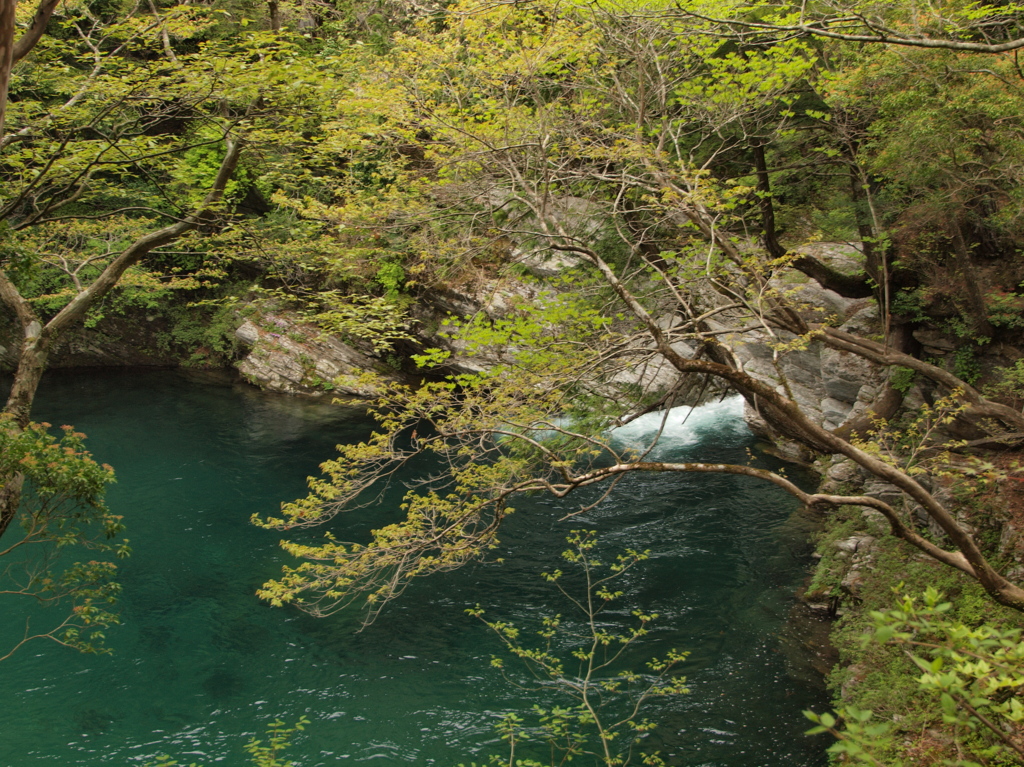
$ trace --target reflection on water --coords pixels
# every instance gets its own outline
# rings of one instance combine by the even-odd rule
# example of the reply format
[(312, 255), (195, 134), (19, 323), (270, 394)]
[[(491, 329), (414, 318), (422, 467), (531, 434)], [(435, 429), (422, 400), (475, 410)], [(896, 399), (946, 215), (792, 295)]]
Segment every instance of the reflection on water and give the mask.
[[(109, 632), (114, 655), (86, 658), (51, 646), (32, 646), (2, 666), (0, 695), (7, 703), (0, 765), (141, 765), (160, 752), (186, 762), (244, 764), (241, 745), (273, 718), (313, 720), (288, 755), (305, 767), (374, 760), (381, 765), (451, 765), (480, 759), (501, 748), (491, 727), (499, 713), (538, 702), (506, 684), (488, 665), (498, 648), (484, 627), (463, 614), (466, 607), (481, 602), (493, 616), (526, 624), (551, 611), (563, 611), (537, 574), (556, 565), (568, 530), (584, 525), (596, 528), (608, 550), (651, 549), (652, 558), (625, 582), (631, 603), (661, 613), (643, 657), (678, 648), (692, 652), (685, 669), (693, 694), (661, 703), (655, 717), (666, 725), (649, 740), (677, 765), (733, 767), (823, 765), (822, 744), (803, 737), (802, 707), (824, 705), (823, 693), (804, 672), (795, 680), (777, 639), (806, 563), (805, 526), (784, 494), (746, 478), (707, 475), (626, 477), (610, 499), (584, 517), (557, 521), (578, 504), (538, 497), (522, 500), (503, 534), (504, 564), (479, 564), (417, 584), (370, 628), (358, 634), (359, 614), (344, 614), (321, 620), (265, 606), (251, 596), (257, 586), (280, 569), (279, 534), (250, 527), (248, 517), (304, 494), (304, 478), (341, 443), (362, 439), (370, 425), (356, 410), (189, 381), (168, 372), (82, 371), (49, 375), (34, 417), (86, 431), (95, 457), (116, 467), (119, 476), (108, 500), (126, 519), (135, 555), (123, 565), (123, 626)], [(753, 443), (740, 418), (737, 399), (698, 408), (673, 410), (655, 454), (662, 460), (742, 461)], [(339, 522), (340, 534), (355, 536), (395, 515), (394, 507), (355, 513)], [(639, 448), (660, 423), (653, 415), (614, 432), (619, 446)], [(19, 629), (8, 624), (0, 640), (7, 642)]]

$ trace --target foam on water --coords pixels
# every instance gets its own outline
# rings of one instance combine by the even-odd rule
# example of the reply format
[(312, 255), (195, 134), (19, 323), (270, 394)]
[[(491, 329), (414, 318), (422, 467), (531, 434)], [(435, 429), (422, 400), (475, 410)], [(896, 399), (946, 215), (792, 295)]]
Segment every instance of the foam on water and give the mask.
[(751, 435), (743, 419), (744, 399), (737, 395), (695, 407), (679, 406), (665, 412), (648, 413), (621, 427), (615, 429), (611, 432), (613, 448), (645, 452), (657, 437), (657, 442), (650, 454), (650, 458), (665, 459), (680, 459), (712, 432), (718, 442), (749, 439)]

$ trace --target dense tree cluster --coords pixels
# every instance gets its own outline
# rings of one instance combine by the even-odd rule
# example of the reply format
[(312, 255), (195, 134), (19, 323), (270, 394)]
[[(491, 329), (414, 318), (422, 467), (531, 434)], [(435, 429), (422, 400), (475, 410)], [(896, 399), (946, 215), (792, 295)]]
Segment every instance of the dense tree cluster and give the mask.
[[(434, 18), (395, 40), (378, 68), (339, 107), (349, 174), (334, 200), (291, 200), (297, 213), (353, 240), (354, 249), (338, 252), (335, 268), (352, 271), (368, 258), (402, 279), (409, 296), (475, 273), (507, 269), (552, 251), (575, 260), (544, 297), (501, 321), (468, 321), (462, 330), (464, 342), (502, 350), (504, 362), (484, 373), (391, 392), (381, 402), (382, 432), (370, 443), (344, 448), (310, 496), (264, 524), (288, 528), (322, 523), (419, 452), (433, 452), (448, 469), (407, 495), (408, 521), (377, 532), (370, 544), (289, 547), (309, 560), (264, 591), (274, 601), (297, 600), (320, 612), (365, 591), (376, 606), (400, 592), (410, 577), (459, 565), (490, 547), (511, 496), (544, 489), (559, 495), (633, 471), (727, 471), (760, 475), (814, 504), (859, 503), (882, 511), (897, 537), (978, 580), (996, 601), (1021, 609), (1024, 593), (994, 566), (909, 454), (881, 454), (863, 439), (898, 410), (906, 382), (890, 381), (867, 414), (837, 429), (826, 429), (795, 402), (783, 374), (784, 357), (815, 343), (916, 375), (933, 391), (964, 403), (948, 425), (970, 442), (1014, 443), (1024, 426), (1011, 389), (975, 389), (978, 380), (1009, 382), (1015, 368), (981, 369), (982, 350), (1016, 343), (1018, 295), (1015, 106), (1021, 78), (1008, 40), (1016, 39), (1016, 18), (971, 6), (941, 19), (925, 8), (899, 7), (883, 23), (868, 14), (798, 23), (786, 7), (584, 8), (538, 4), (452, 5), (440, 30)], [(671, 400), (673, 393), (619, 375), (655, 362), (674, 368), (684, 381), (712, 379), (741, 393), (776, 432), (814, 452), (844, 456), (904, 494), (903, 509), (876, 499), (806, 496), (784, 479), (753, 467), (661, 464), (613, 451), (602, 434), (621, 419)], [(839, 319), (804, 303), (780, 276), (794, 269), (845, 296), (872, 298), (879, 309), (875, 333), (843, 331)], [(855, 242), (863, 260), (859, 273), (843, 272), (799, 248), (821, 238)], [(779, 377), (773, 381), (744, 370), (733, 348), (752, 333), (769, 339)], [(937, 327), (960, 340), (950, 365), (925, 358), (912, 330)], [(909, 510), (920, 507), (944, 533), (940, 541), (920, 532)], [(409, 445), (401, 435), (429, 422), (431, 435)], [(426, 362), (444, 367), (436, 352)]]
[[(271, 296), (335, 332), (369, 343), (373, 352), (426, 378), (423, 386), (380, 385), (380, 432), (365, 444), (344, 446), (305, 498), (258, 523), (284, 529), (322, 525), (338, 512), (372, 501), (397, 468), (426, 453), (436, 469), (404, 497), (405, 519), (358, 543), (284, 544), (304, 561), (264, 588), (263, 597), (323, 614), (364, 596), (372, 614), (417, 576), (457, 567), (489, 550), (516, 494), (539, 491), (564, 496), (581, 487), (602, 484), (611, 498), (618, 479), (631, 472), (733, 472), (776, 483), (813, 506), (856, 504), (882, 512), (895, 536), (976, 581), (999, 604), (1024, 611), (1024, 590), (978, 540), (942, 487), (1000, 479), (976, 449), (1015, 448), (1024, 437), (1022, 209), (1022, 18), (1018, 6), (975, 2), (818, 5), (710, 0), (683, 3), (395, 2), (165, 4), (46, 0), (34, 9), (6, 2), (0, 15), (0, 138), (0, 298), (21, 339), (5, 430), (12, 437), (28, 427), (32, 398), (57, 334), (116, 312), (170, 313), (186, 302), (241, 302)], [(643, 412), (662, 410), (709, 386), (739, 391), (776, 434), (812, 454), (840, 455), (893, 488), (898, 500), (804, 492), (784, 477), (753, 465), (675, 464), (613, 449), (607, 430)], [(817, 344), (894, 371), (867, 411), (837, 428), (826, 428), (792, 397), (785, 359)], [(496, 317), (465, 317), (454, 331), (461, 349), (486, 349), (498, 362), (480, 374), (461, 371), (412, 318), (431, 294), (514, 273), (540, 296)], [(800, 297), (805, 281), (874, 306), (874, 323), (863, 333)], [(897, 419), (914, 382), (942, 428), (915, 432)], [(746, 370), (735, 348), (754, 339), (770, 348), (771, 376)], [(17, 513), (22, 474), (9, 470), (0, 499), (0, 534)], [(822, 241), (852, 244), (857, 263), (843, 267), (806, 246)], [(921, 339), (937, 334), (955, 346), (938, 360)]]

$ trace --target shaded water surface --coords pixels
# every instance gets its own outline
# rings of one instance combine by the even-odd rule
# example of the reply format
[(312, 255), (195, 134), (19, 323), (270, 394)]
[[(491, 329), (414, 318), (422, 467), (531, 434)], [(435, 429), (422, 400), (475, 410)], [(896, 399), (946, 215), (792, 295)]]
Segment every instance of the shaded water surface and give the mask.
[[(684, 668), (692, 693), (661, 704), (652, 715), (665, 726), (649, 740), (675, 765), (733, 767), (823, 765), (823, 742), (804, 737), (803, 707), (824, 705), (824, 692), (779, 644), (778, 636), (806, 566), (806, 530), (788, 496), (745, 478), (722, 476), (637, 476), (626, 479), (608, 501), (583, 517), (558, 521), (574, 505), (538, 497), (522, 501), (503, 534), (504, 564), (476, 565), (417, 584), (367, 630), (357, 634), (359, 615), (345, 614), (318, 620), (259, 603), (252, 592), (287, 560), (276, 545), (280, 534), (256, 529), (247, 520), (303, 493), (305, 480), (339, 443), (360, 440), (370, 427), (360, 412), (190, 380), (169, 372), (77, 371), (48, 375), (34, 414), (36, 420), (73, 424), (87, 435), (96, 459), (116, 466), (118, 481), (108, 494), (111, 507), (126, 518), (134, 555), (122, 565), (124, 625), (109, 632), (113, 656), (81, 656), (52, 645), (30, 645), (0, 667), (0, 699), (6, 703), (0, 750), (0, 765), (139, 765), (164, 752), (186, 763), (245, 765), (242, 744), (273, 718), (313, 720), (287, 755), (304, 767), (373, 761), (376, 765), (455, 765), (502, 752), (492, 727), (499, 713), (551, 702), (513, 688), (488, 666), (500, 648), (484, 626), (463, 613), (478, 602), (494, 617), (526, 624), (549, 612), (568, 612), (538, 575), (557, 566), (567, 532), (582, 526), (597, 529), (607, 550), (650, 549), (652, 559), (628, 575), (629, 603), (661, 614), (642, 657), (678, 648), (692, 653)], [(734, 399), (708, 407), (674, 410), (656, 454), (661, 458), (742, 461), (753, 442)], [(394, 518), (394, 509), (362, 511), (341, 523), (340, 532), (354, 536)], [(644, 420), (618, 432), (619, 442), (640, 444), (656, 425)], [(0, 638), (7, 647), (22, 628), (6, 622)]]

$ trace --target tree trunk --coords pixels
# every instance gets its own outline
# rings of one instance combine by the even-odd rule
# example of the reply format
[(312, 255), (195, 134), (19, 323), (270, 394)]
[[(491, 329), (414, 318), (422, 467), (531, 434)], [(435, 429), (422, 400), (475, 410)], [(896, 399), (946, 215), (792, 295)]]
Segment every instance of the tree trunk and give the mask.
[(6, 480), (0, 487), (0, 538), (4, 534), (15, 517), (20, 504), (23, 481), (23, 475), (18, 473)]
[(19, 428), (23, 429), (29, 423), (32, 404), (42, 375), (46, 368), (49, 353), (50, 335), (43, 330), (37, 320), (33, 321), (25, 330), (13, 385), (3, 412), (11, 414)]
[(973, 330), (978, 338), (991, 338), (995, 331), (988, 319), (984, 298), (971, 257), (970, 251), (963, 236), (962, 226), (954, 224), (955, 229), (953, 240), (954, 250), (957, 257), (957, 269), (964, 283), (964, 290), (961, 296), (966, 304), (968, 319)]
[(11, 70), (14, 62), (13, 52), (14, 46), (16, 0), (0, 0), (0, 136), (3, 136)]
[[(12, 421), (4, 424), (4, 428), (19, 430), (24, 429), (29, 422), (32, 404), (42, 375), (46, 368), (52, 334), (46, 332), (41, 323), (4, 273), (0, 270), (0, 296), (19, 318), (23, 336), (13, 385), (3, 412), (13, 417)], [(17, 513), (20, 503), (24, 477), (19, 473), (4, 479), (0, 489), (0, 538), (4, 535)]]
[(38, 41), (44, 32), (59, 0), (41, 0), (28, 29), (15, 44), (16, 22), (16, 10), (17, 0), (0, 0), (0, 139), (4, 134), (4, 129), (11, 71), (14, 64), (26, 55)]
[(756, 140), (752, 146), (762, 224), (762, 235), (766, 249), (773, 259), (781, 258), (787, 253), (777, 239), (773, 202), (771, 192), (770, 179), (767, 168), (764, 146)]
[[(14, 382), (3, 412), (12, 416), (13, 420), (4, 424), (3, 428), (22, 430), (29, 422), (32, 403), (47, 362), (49, 342), (39, 321), (33, 317), (22, 323), (23, 337)], [(4, 535), (16, 515), (20, 504), (24, 476), (18, 473), (5, 478), (0, 486), (0, 538)], [(2, 287), (12, 287), (1, 272)], [(7, 298), (7, 291), (0, 289), (0, 294)]]
[[(227, 151), (211, 189), (198, 209), (184, 219), (140, 237), (114, 258), (88, 287), (78, 293), (72, 300), (44, 325), (4, 271), (0, 269), (0, 301), (19, 319), (23, 335), (13, 387), (3, 411), (15, 419), (5, 428), (22, 429), (29, 423), (33, 401), (42, 375), (46, 368), (51, 343), (59, 333), (81, 321), (89, 309), (115, 288), (125, 271), (139, 262), (155, 249), (169, 244), (198, 226), (209, 207), (220, 199), (229, 180), (234, 176), (243, 143), (226, 135)], [(16, 513), (21, 494), (22, 477), (18, 475), (6, 480), (0, 490), (0, 537), (5, 532)]]

